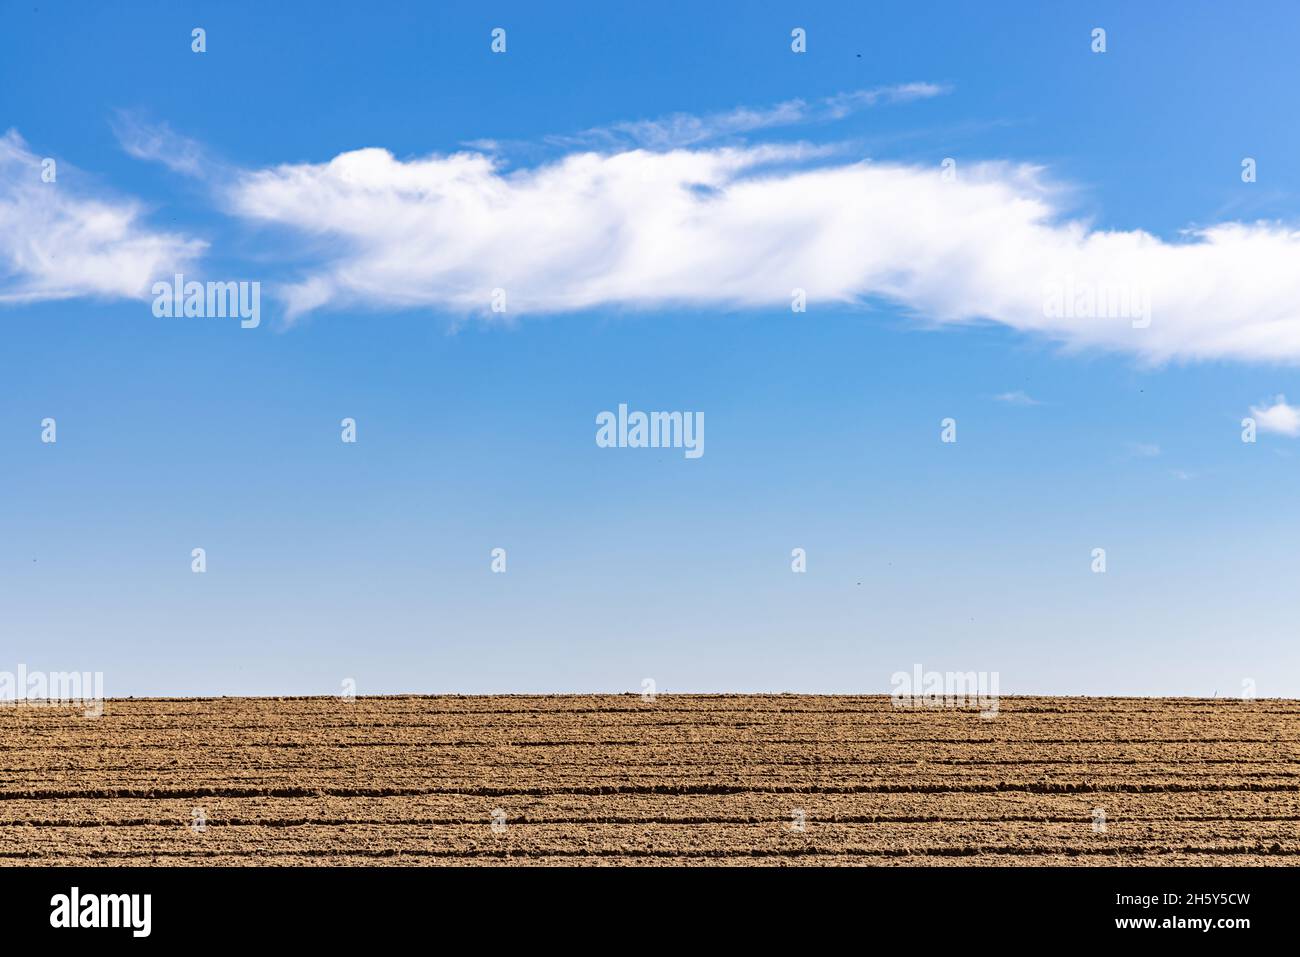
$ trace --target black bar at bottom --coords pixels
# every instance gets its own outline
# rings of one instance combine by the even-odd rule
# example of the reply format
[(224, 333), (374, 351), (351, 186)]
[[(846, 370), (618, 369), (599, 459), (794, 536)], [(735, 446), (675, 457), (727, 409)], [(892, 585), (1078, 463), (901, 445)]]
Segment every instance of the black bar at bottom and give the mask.
[(1087, 940), (1099, 937), (1185, 940), (1193, 935), (1227, 946), (1259, 931), (1276, 935), (1294, 927), (1294, 868), (980, 868), (955, 866), (942, 868), (584, 868), (0, 868), (0, 906), (7, 945), (31, 938), (85, 942), (115, 938), (131, 946), (148, 942), (226, 944), (254, 942), (337, 945), (421, 939), (452, 944), (457, 929), (488, 943), (515, 938), (536, 947), (539, 935), (592, 933), (591, 944), (621, 948), (643, 935), (647, 944), (687, 943), (694, 934), (738, 940), (773, 933), (847, 933), (863, 942), (941, 940), (994, 943), (1032, 932), (1050, 940)]

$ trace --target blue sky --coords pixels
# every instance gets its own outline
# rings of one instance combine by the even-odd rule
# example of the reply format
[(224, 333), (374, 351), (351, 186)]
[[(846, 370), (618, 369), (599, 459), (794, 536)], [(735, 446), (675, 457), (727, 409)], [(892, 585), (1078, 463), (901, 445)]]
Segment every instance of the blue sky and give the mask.
[[(896, 670), (998, 671), (1003, 693), (1237, 695), (1300, 696), (1295, 415), (1296, 383), (1300, 126), (1294, 110), (1296, 10), (1287, 4), (1005, 4), (996, 13), (953, 2), (910, 9), (849, 4), (589, 5), (335, 5), (23, 3), (0, 12), (0, 194), (0, 476), (0, 669), (103, 670), (109, 695), (335, 693), (351, 677), (360, 692), (636, 691), (649, 676), (661, 691), (886, 692)], [(1046, 318), (1038, 303), (1058, 259), (1085, 284), (1115, 276), (1151, 292), (1151, 324)], [(182, 269), (188, 278), (262, 283), (262, 322), (154, 316), (150, 284)], [(707, 451), (598, 448), (594, 417), (619, 406), (704, 413)], [(494, 315), (485, 292), (500, 284), (512, 305)], [(808, 312), (790, 311), (792, 285), (808, 285)], [(1258, 442), (1241, 441), (1243, 417), (1259, 419)], [(358, 442), (340, 442), (342, 418), (356, 418)], [(507, 573), (490, 571), (494, 547), (508, 549)], [(192, 548), (207, 550), (207, 573), (191, 573)], [(957, 420), (957, 443), (939, 441), (943, 418)], [(807, 30), (807, 53), (791, 52), (792, 28)], [(57, 419), (58, 442), (41, 442), (43, 418)], [(807, 573), (790, 571), (794, 547), (807, 549)], [(191, 52), (192, 28), (206, 29), (207, 52)], [(57, 160), (57, 182), (41, 182), (43, 158)], [(506, 53), (489, 50), (495, 27), (507, 30)], [(1093, 28), (1106, 29), (1106, 53), (1090, 51)]]

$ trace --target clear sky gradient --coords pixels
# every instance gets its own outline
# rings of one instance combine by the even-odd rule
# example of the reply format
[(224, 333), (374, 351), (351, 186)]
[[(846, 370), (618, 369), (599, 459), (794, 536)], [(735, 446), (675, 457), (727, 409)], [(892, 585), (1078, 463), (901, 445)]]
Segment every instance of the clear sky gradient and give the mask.
[[(0, 171), (79, 200), (135, 205), (135, 229), (203, 242), (186, 276), (262, 282), (262, 326), (248, 331), (228, 319), (156, 319), (147, 293), (120, 294), (110, 281), (30, 295), (45, 226), (13, 226), (0, 258), (0, 669), (103, 671), (108, 695), (333, 694), (351, 677), (360, 693), (639, 691), (648, 676), (660, 691), (886, 692), (896, 670), (998, 671), (1002, 693), (1214, 695), (1300, 696), (1298, 438), (1272, 429), (1243, 444), (1240, 420), (1279, 395), (1300, 399), (1294, 352), (1263, 333), (1249, 348), (1166, 358), (1013, 321), (934, 322), (920, 303), (867, 290), (854, 301), (811, 297), (807, 313), (688, 291), (673, 302), (613, 300), (490, 316), (420, 282), (420, 261), (400, 211), (366, 218), (353, 233), (243, 214), (228, 185), (288, 163), (316, 171), (347, 151), (380, 147), (402, 163), (469, 150), (492, 155), (508, 184), (572, 155), (655, 147), (619, 125), (680, 115), (714, 119), (798, 100), (810, 107), (794, 122), (710, 133), (686, 152), (802, 144), (832, 165), (866, 161), (916, 171), (989, 162), (1040, 167), (1057, 214), (1101, 232), (1142, 230), (1169, 245), (1210, 224), (1269, 222), (1294, 230), (1300, 210), (1300, 133), (1296, 105), (1300, 11), (1293, 4), (693, 4), (29, 3), (0, 7), (0, 130), (16, 130), (27, 151)], [(597, 448), (595, 416), (618, 407), (703, 412), (707, 452)], [(360, 243), (418, 260), (394, 264), (393, 294), (349, 294), (293, 316), (291, 290), (313, 276), (374, 276), (376, 258), (351, 259)], [(937, 91), (832, 114), (818, 106), (841, 94), (922, 83)], [(555, 245), (546, 217), (501, 239), (502, 257)], [(704, 287), (720, 267), (708, 249), (664, 249), (699, 261)], [(1175, 344), (1189, 313), (1157, 315), (1155, 332)], [(58, 160), (58, 183), (42, 184), (26, 156)], [(774, 266), (810, 238), (795, 232), (767, 251)], [(128, 130), (169, 131), (151, 156)], [(12, 180), (0, 193), (17, 210), (29, 187)], [(808, 53), (791, 52), (791, 28), (807, 29)], [(1107, 29), (1107, 53), (1090, 52), (1090, 30)], [(357, 444), (339, 441), (344, 416), (358, 422)], [(944, 417), (957, 419), (958, 442), (939, 442)], [(490, 52), (492, 28), (507, 29), (507, 53)], [(57, 419), (58, 443), (41, 443), (43, 418)], [(508, 549), (508, 572), (490, 571), (494, 547)], [(191, 52), (191, 28), (207, 30), (207, 53)], [(1258, 181), (1242, 183), (1242, 157), (1257, 159)], [(208, 572), (191, 573), (194, 547), (207, 549)], [(807, 573), (791, 573), (794, 547), (807, 549)], [(1106, 574), (1091, 571), (1095, 547), (1107, 549)], [(598, 214), (566, 208), (577, 229)]]

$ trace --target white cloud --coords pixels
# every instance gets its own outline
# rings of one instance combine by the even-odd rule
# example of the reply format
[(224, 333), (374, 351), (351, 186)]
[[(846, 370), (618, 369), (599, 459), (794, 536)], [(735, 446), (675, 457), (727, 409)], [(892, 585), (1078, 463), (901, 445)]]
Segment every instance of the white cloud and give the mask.
[(1262, 407), (1251, 406), (1251, 415), (1255, 420), (1259, 431), (1274, 433), (1290, 437), (1300, 436), (1300, 407), (1289, 405), (1284, 395), (1278, 395), (1270, 406)]
[(507, 172), (478, 152), (402, 160), (377, 147), (344, 153), (327, 163), (286, 165), (238, 176), (230, 193), (231, 207), (241, 216), (288, 227), (330, 252), (286, 292), (291, 315), (342, 304), (486, 311), (494, 287), (507, 290), (509, 313), (556, 312), (603, 306), (788, 307), (793, 288), (805, 288), (812, 313), (822, 304), (863, 304), (874, 298), (889, 300), (932, 324), (994, 321), (1075, 347), (1125, 351), (1154, 362), (1182, 359), (1300, 360), (1300, 232), (1275, 223), (1225, 223), (1190, 232), (1174, 243), (1141, 231), (1104, 231), (1062, 218), (1040, 169), (1002, 164), (964, 164), (951, 182), (936, 167), (865, 162), (832, 164), (810, 148), (758, 146), (670, 151), (577, 152), (541, 166)]
[(176, 173), (193, 176), (209, 173), (212, 165), (199, 143), (176, 133), (167, 125), (147, 122), (138, 113), (130, 111), (116, 111), (111, 124), (115, 135), (125, 152), (137, 159), (159, 163)]
[(59, 163), (55, 182), (42, 182), (42, 158), (33, 154), (15, 130), (0, 136), (0, 302), (22, 302), (83, 296), (138, 297), (145, 295), (154, 276), (184, 268), (202, 252), (203, 243), (174, 234), (152, 231), (141, 224), (142, 210), (134, 201), (93, 198), (71, 185), (77, 178), (74, 170)]
[(1032, 406), (1041, 405), (1040, 401), (1033, 398), (1025, 392), (1020, 390), (1001, 393), (993, 397), (997, 401), (1007, 404), (1021, 406)]

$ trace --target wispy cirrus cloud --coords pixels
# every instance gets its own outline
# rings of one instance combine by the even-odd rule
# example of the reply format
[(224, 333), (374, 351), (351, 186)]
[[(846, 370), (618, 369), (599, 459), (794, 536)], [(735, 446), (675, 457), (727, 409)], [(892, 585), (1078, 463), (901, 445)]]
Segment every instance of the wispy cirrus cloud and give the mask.
[(1160, 444), (1145, 442), (1130, 442), (1127, 446), (1129, 453), (1134, 456), (1142, 458), (1153, 458), (1158, 457), (1163, 453)]
[(144, 209), (137, 200), (91, 195), (85, 186), (77, 186), (77, 171), (65, 164), (57, 164), (54, 182), (42, 181), (42, 158), (34, 154), (16, 131), (10, 130), (0, 137), (0, 302), (14, 303), (78, 297), (142, 297), (157, 274), (190, 265), (206, 247), (200, 240), (149, 228), (144, 222)]
[(205, 150), (197, 141), (174, 132), (167, 124), (147, 121), (139, 112), (131, 110), (117, 110), (111, 118), (111, 127), (120, 145), (127, 154), (137, 159), (159, 163), (174, 172), (189, 176), (211, 176), (215, 166)]
[(915, 82), (847, 92), (812, 100), (792, 99), (764, 108), (743, 107), (702, 116), (686, 113), (677, 113), (655, 119), (624, 122), (589, 129), (576, 134), (548, 136), (545, 141), (550, 145), (572, 149), (625, 149), (639, 147), (655, 150), (669, 150), (781, 127), (832, 122), (879, 105), (910, 102), (940, 96), (951, 91), (947, 85), (923, 82)]

